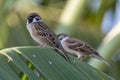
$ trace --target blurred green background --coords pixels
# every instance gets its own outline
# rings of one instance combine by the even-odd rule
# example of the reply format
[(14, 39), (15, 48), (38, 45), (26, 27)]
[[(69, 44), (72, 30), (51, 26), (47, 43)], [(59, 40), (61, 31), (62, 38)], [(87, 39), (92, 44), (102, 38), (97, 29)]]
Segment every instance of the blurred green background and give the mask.
[[(115, 0), (0, 0), (0, 45), (0, 49), (8, 48), (9, 47), (22, 46), (26, 46), (37, 45), (32, 39), (29, 34), (26, 28), (26, 17), (28, 13), (33, 12), (39, 13), (45, 23), (53, 30), (58, 34), (59, 33), (66, 33), (77, 38), (82, 40), (86, 42), (96, 49), (97, 49), (102, 42), (104, 38), (107, 33), (102, 33), (105, 31), (102, 31), (101, 26), (101, 25), (103, 22), (103, 17), (107, 10), (112, 9), (113, 13), (115, 12), (116, 8), (117, 1)], [(112, 64), (112, 68), (110, 69), (104, 68), (104, 70), (103, 71), (112, 76), (118, 80), (120, 79), (120, 58), (119, 60), (120, 57), (117, 56), (117, 60), (115, 56), (119, 54), (119, 52), (116, 48), (117, 51), (115, 51), (109, 60), (111, 61), (108, 61)], [(102, 55), (103, 57), (105, 56), (103, 55)]]

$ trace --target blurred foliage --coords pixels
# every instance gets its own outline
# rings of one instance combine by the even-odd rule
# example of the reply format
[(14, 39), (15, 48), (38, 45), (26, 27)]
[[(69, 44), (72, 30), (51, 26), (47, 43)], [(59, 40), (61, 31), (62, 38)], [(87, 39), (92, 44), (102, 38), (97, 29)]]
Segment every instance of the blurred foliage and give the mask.
[[(69, 14), (69, 12), (67, 13), (65, 13), (65, 9), (69, 9), (68, 8), (67, 6), (70, 1), (76, 1), (74, 0), (0, 0), (0, 42), (0, 49), (6, 48), (7, 47), (22, 46), (33, 45), (37, 45), (31, 38), (26, 28), (26, 17), (28, 13), (32, 12), (36, 12), (42, 16), (44, 22), (53, 30), (57, 33), (62, 32), (68, 33), (69, 34), (82, 40), (83, 40), (88, 43), (92, 46), (97, 49), (98, 47), (101, 43), (103, 39), (104, 35), (102, 34), (100, 26), (101, 26), (101, 21), (106, 10), (110, 9), (108, 8), (113, 8), (114, 10), (115, 6), (116, 0), (83, 0), (83, 2), (79, 3), (78, 6), (80, 8), (75, 8), (79, 11), (75, 11), (76, 13), (73, 12), (72, 9), (70, 13), (75, 13), (70, 15), (72, 15), (76, 16), (70, 19), (73, 19), (72, 25), (67, 26), (62, 23), (61, 21), (61, 17), (65, 14)], [(111, 60), (113, 65), (113, 68), (107, 71), (105, 70), (107, 74), (113, 73), (115, 74), (110, 74), (119, 80), (120, 76), (118, 76), (120, 73), (120, 72), (118, 69), (120, 68), (120, 64), (117, 63), (120, 61), (114, 62)], [(95, 7), (94, 8), (97, 8), (93, 10), (93, 6), (92, 8), (89, 3), (93, 3), (95, 1), (99, 1), (100, 5), (101, 6)], [(72, 3), (71, 6), (73, 6)], [(79, 6), (80, 5), (82, 6)]]
[[(120, 48), (119, 42), (120, 44), (120, 27), (119, 29), (120, 25), (120, 23), (119, 21), (107, 35), (106, 35), (98, 49), (98, 52), (103, 56), (105, 56), (103, 57), (109, 61), (111, 61), (113, 54)], [(94, 60), (89, 60), (89, 63), (93, 66), (99, 69), (104, 70), (105, 68), (105, 67), (101, 62)], [(110, 65), (114, 66), (112, 64)], [(118, 58), (114, 59), (115, 60)], [(109, 62), (111, 63), (113, 62)]]

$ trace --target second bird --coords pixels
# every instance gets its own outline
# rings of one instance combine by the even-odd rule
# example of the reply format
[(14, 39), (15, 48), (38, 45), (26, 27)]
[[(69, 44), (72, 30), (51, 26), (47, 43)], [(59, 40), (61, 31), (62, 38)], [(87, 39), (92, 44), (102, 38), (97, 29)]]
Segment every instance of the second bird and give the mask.
[(73, 38), (66, 34), (62, 33), (60, 34), (57, 35), (57, 36), (60, 40), (63, 47), (66, 51), (72, 54), (77, 55), (78, 59), (81, 59), (81, 61), (84, 57), (89, 56), (96, 58), (102, 61), (107, 65), (110, 67), (111, 67), (111, 66), (103, 57), (99, 55), (100, 54), (89, 45), (82, 41), (75, 38)]
[(60, 51), (62, 56), (68, 61), (70, 61), (68, 56), (65, 52), (65, 51), (62, 46), (59, 39), (58, 39), (56, 34), (48, 28), (46, 24), (42, 21), (41, 17), (36, 13), (30, 13), (27, 18), (27, 28), (29, 32), (32, 37), (41, 47), (45, 47), (48, 46), (53, 47), (59, 51)]

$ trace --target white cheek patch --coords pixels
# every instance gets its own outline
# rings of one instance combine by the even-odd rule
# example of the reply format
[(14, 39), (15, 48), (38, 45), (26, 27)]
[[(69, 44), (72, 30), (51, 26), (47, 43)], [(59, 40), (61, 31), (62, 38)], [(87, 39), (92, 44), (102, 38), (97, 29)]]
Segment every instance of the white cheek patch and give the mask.
[(62, 41), (62, 38), (61, 40), (62, 36), (59, 36), (59, 40)]
[(70, 37), (66, 37), (62, 39), (61, 42), (61, 43), (65, 41), (65, 40), (69, 38)]
[[(32, 22), (32, 23), (37, 22), (42, 22), (42, 21), (39, 17), (35, 17)], [(37, 20), (38, 19), (40, 20)]]
[(33, 23), (34, 22), (38, 22), (35, 17), (32, 22)]
[(27, 26), (29, 23), (27, 19), (27, 21)]

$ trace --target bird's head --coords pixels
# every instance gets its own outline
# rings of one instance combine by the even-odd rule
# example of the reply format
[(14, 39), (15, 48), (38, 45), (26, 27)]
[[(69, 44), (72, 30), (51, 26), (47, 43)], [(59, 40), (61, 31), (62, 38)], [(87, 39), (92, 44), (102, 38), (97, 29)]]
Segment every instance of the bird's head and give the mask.
[(61, 41), (66, 38), (69, 37), (67, 34), (61, 33), (56, 36), (59, 38), (60, 42)]
[(36, 13), (29, 13), (27, 17), (27, 24), (33, 23), (36, 22), (41, 22), (42, 20), (40, 16)]

